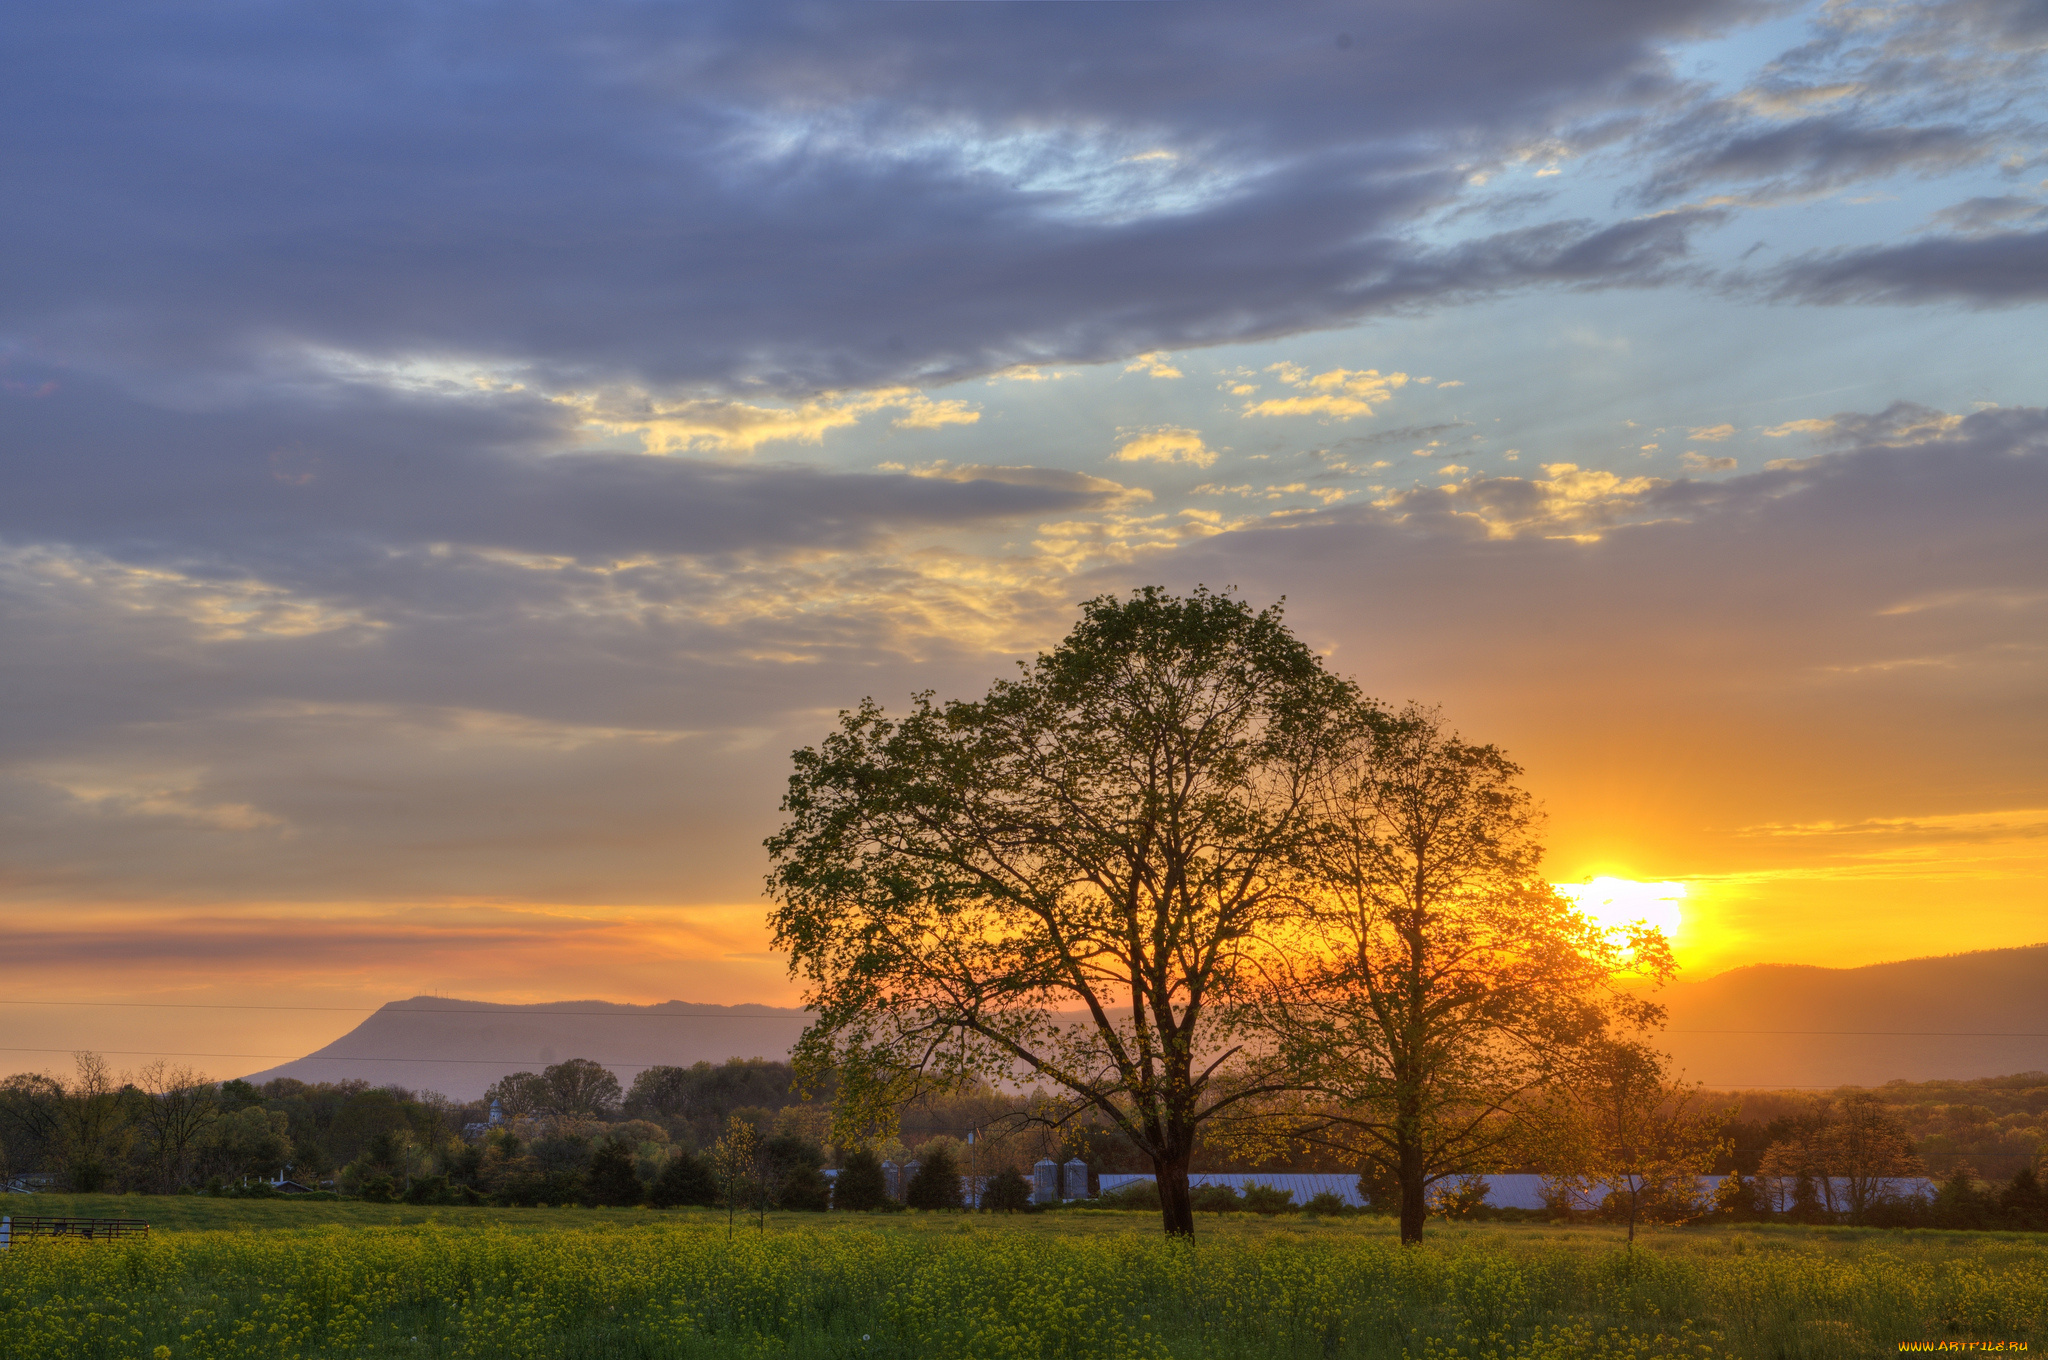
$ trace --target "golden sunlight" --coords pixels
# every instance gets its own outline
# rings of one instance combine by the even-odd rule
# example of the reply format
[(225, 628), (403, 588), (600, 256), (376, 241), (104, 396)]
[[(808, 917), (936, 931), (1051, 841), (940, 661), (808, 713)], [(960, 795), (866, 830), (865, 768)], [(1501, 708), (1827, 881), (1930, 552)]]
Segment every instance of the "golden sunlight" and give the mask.
[(1641, 882), (1602, 875), (1582, 884), (1553, 884), (1560, 894), (1573, 901), (1589, 919), (1615, 931), (1636, 922), (1644, 922), (1658, 929), (1669, 939), (1676, 934), (1683, 919), (1679, 904), (1687, 897), (1686, 884), (1677, 881)]

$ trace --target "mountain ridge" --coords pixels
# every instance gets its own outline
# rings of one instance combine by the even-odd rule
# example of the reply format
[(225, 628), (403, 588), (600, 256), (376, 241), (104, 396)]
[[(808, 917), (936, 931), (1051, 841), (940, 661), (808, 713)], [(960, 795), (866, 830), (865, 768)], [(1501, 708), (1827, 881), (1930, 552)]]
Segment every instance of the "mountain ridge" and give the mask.
[(1969, 951), (1842, 968), (1805, 964), (1750, 964), (1694, 981), (1677, 982), (1654, 996), (1667, 1010), (1666, 1026), (1657, 1037), (1687, 1076), (1717, 1088), (1882, 1085), (1885, 1081), (1981, 1078), (2048, 1067), (2048, 943), (2002, 949)]
[(353, 1029), (307, 1056), (249, 1075), (254, 1084), (285, 1076), (308, 1082), (352, 1079), (438, 1092), (458, 1101), (478, 1100), (489, 1085), (510, 1071), (535, 1070), (574, 1056), (603, 1062), (626, 1086), (648, 1066), (719, 1062), (732, 1058), (785, 1058), (810, 1016), (806, 1011), (757, 1003), (725, 1005), (674, 1000), (646, 1005), (589, 999), (528, 1003), (479, 1002), (458, 998), (418, 996), (384, 1004)]
[[(1667, 1010), (1666, 1026), (1654, 1036), (1687, 1078), (1717, 1089), (1793, 1089), (1984, 1077), (2048, 1069), (2048, 943), (1835, 968), (1805, 964), (1751, 964), (1669, 986), (1654, 996)], [(250, 1075), (254, 1083), (285, 1076), (313, 1082), (357, 1078), (474, 1100), (498, 1077), (574, 1057), (592, 1058), (611, 1068), (625, 1086), (647, 1066), (745, 1058), (785, 1059), (811, 1013), (759, 1003), (724, 1005), (673, 1000), (647, 1005), (586, 999), (513, 1004), (418, 996), (385, 1004), (354, 1029), (302, 1058)]]

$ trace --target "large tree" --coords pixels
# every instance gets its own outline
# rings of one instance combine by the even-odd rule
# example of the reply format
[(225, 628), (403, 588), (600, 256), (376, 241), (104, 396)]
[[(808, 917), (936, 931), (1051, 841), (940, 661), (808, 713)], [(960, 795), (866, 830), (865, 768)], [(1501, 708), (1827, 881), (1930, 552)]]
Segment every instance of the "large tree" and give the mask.
[[(1370, 741), (1348, 747), (1316, 786), (1314, 833), (1299, 858), (1303, 907), (1294, 946), (1271, 957), (1254, 1018), (1309, 1096), (1295, 1098), (1291, 1136), (1299, 1142), (1349, 1151), (1398, 1187), (1402, 1240), (1420, 1241), (1432, 1183), (1513, 1159), (1527, 1131), (1520, 1117), (1540, 1089), (1577, 1069), (1614, 1029), (1630, 1030), (1656, 1019), (1657, 1010), (1619, 984), (1628, 979), (1662, 980), (1672, 969), (1668, 946), (1653, 929), (1611, 932), (1588, 920), (1541, 878), (1537, 810), (1516, 781), (1521, 771), (1496, 748), (1463, 742), (1432, 710), (1411, 706), (1376, 725)], [(1270, 1147), (1280, 1126), (1268, 1114), (1252, 1138), (1231, 1119), (1218, 1131), (1225, 1139)]]
[(1278, 606), (1260, 611), (1206, 588), (1184, 599), (1150, 588), (1086, 602), (1074, 632), (978, 700), (937, 704), (927, 693), (899, 720), (867, 701), (818, 747), (796, 752), (782, 830), (770, 839), (772, 926), (819, 1017), (796, 1048), (801, 1075), (838, 1074), (841, 1142), (875, 1132), (911, 1097), (982, 1074), (1007, 1073), (1057, 1089), (1069, 1113), (1095, 1109), (1153, 1163), (1168, 1233), (1193, 1232), (1187, 1173), (1199, 1127), (1219, 1112), (1285, 1083), (1261, 1076), (1228, 1025), (1232, 1000), (1298, 908), (1292, 868), (1315, 819), (1313, 796), (1325, 768), (1377, 715), (1284, 626)]

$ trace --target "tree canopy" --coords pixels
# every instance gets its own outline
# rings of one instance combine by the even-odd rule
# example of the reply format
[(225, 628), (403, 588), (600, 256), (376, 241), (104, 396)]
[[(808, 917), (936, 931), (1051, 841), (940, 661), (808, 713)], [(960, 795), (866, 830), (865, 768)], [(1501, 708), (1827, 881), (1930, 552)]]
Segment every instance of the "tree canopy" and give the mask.
[(1097, 1110), (1154, 1163), (1168, 1231), (1192, 1232), (1186, 1173), (1199, 1126), (1222, 1110), (1274, 1087), (1230, 1029), (1231, 1002), (1296, 909), (1293, 867), (1314, 823), (1314, 795), (1325, 767), (1377, 713), (1284, 626), (1278, 605), (1261, 611), (1205, 588), (1184, 599), (1152, 588), (1086, 602), (1074, 632), (978, 700), (937, 703), (926, 693), (899, 719), (867, 700), (819, 746), (796, 752), (782, 829), (769, 840), (773, 929), (818, 1016), (795, 1052), (800, 1075), (839, 1077), (841, 1141), (870, 1136), (916, 1093), (996, 1072), (1035, 1079), (1059, 1091), (1069, 1111)]
[(1302, 846), (1295, 946), (1274, 955), (1247, 1024), (1270, 1037), (1281, 1063), (1302, 1089), (1289, 1120), (1255, 1109), (1250, 1128), (1224, 1130), (1254, 1144), (1290, 1129), (1297, 1139), (1344, 1148), (1381, 1168), (1398, 1192), (1403, 1240), (1420, 1240), (1431, 1185), (1442, 1178), (1492, 1169), (1521, 1136), (1520, 1112), (1535, 1089), (1585, 1066), (1615, 1036), (1656, 1019), (1656, 1008), (1618, 984), (1623, 979), (1661, 981), (1673, 969), (1667, 944), (1648, 927), (1615, 934), (1588, 920), (1541, 878), (1534, 802), (1515, 782), (1521, 771), (1496, 748), (1464, 742), (1430, 710), (1412, 705), (1378, 724), (1326, 768), (1315, 801), (1314, 833)]

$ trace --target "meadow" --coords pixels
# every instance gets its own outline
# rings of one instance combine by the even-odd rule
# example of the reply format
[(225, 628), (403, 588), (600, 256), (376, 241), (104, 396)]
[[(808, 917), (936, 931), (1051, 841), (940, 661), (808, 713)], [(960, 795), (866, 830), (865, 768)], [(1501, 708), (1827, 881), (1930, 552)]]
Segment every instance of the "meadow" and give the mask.
[(1419, 1360), (1830, 1358), (1897, 1353), (1901, 1343), (1971, 1341), (2048, 1347), (2048, 1252), (2038, 1236), (1756, 1226), (1654, 1232), (1630, 1252), (1604, 1227), (1436, 1224), (1421, 1249), (1403, 1250), (1384, 1219), (1204, 1218), (1193, 1246), (1163, 1241), (1155, 1217), (1076, 1209), (1028, 1216), (770, 1214), (765, 1230), (706, 1211), (416, 1208), (371, 1204), (36, 1196), (35, 1211), (149, 1217), (155, 1229), (148, 1242), (23, 1241), (0, 1259), (0, 1360), (76, 1357), (169, 1360), (316, 1357), (895, 1357), (940, 1360), (950, 1357), (1415, 1357)]

